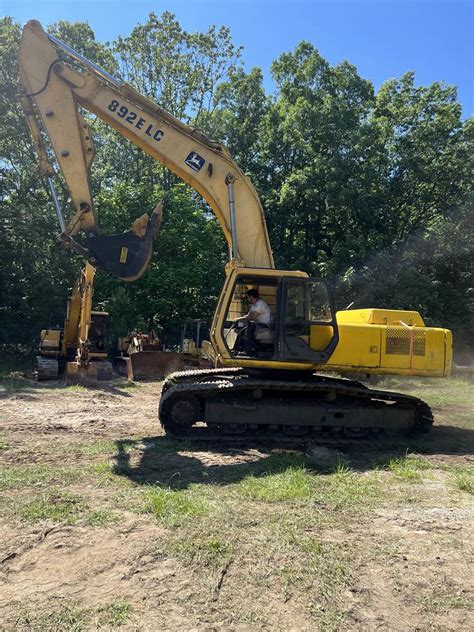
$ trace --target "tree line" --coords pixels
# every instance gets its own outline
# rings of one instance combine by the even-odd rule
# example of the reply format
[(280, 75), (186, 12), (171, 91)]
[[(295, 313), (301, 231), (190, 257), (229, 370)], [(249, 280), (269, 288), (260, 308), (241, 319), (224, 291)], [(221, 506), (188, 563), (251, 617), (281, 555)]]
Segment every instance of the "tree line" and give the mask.
[[(150, 14), (147, 21), (112, 43), (99, 42), (89, 24), (60, 21), (47, 27), (50, 32), (181, 119), (228, 146), (234, 158), (251, 179), (263, 202), (277, 268), (300, 269), (332, 281), (338, 307), (383, 307), (420, 310), (427, 324), (453, 328), (458, 348), (472, 345), (474, 330), (474, 291), (472, 281), (472, 193), (474, 118), (464, 120), (455, 87), (439, 82), (419, 87), (412, 72), (386, 82), (377, 90), (347, 60), (332, 66), (311, 43), (304, 41), (275, 60), (271, 67), (275, 90), (267, 95), (260, 67), (245, 71), (243, 50), (234, 44), (229, 28), (212, 26), (205, 32), (187, 32), (172, 13)], [(165, 339), (174, 340), (185, 318), (211, 317), (222, 284), (227, 248), (215, 218), (201, 198), (185, 184), (94, 116), (89, 115), (97, 153), (90, 176), (102, 231), (108, 233), (125, 231), (142, 212), (152, 210), (159, 199), (164, 200), (164, 220), (149, 269), (140, 281), (128, 285), (102, 272), (97, 275), (95, 306), (112, 314), (112, 336), (123, 335), (130, 328), (156, 328)], [(61, 249), (57, 241), (58, 223), (44, 182), (37, 172), (36, 158), (16, 96), (18, 79), (17, 57), (21, 28), (11, 17), (0, 20), (0, 225), (0, 344), (34, 348), (40, 329), (63, 322), (66, 299), (83, 261)], [(67, 209), (67, 192), (62, 190), (62, 204)]]

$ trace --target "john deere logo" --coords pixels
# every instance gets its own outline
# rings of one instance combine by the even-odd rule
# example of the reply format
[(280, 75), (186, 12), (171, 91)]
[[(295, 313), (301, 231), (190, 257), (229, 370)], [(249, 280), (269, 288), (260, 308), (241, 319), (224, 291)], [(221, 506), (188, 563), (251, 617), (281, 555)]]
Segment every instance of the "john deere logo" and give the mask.
[(189, 166), (193, 170), (197, 172), (201, 170), (201, 169), (205, 163), (205, 159), (201, 156), (195, 152), (191, 152), (185, 160), (185, 164)]

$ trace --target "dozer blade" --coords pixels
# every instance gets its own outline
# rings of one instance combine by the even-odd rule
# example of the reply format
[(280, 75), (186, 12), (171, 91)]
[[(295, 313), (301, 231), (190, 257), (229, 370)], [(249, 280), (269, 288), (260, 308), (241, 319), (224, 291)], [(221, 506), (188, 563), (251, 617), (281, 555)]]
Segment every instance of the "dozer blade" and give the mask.
[(127, 375), (129, 380), (137, 381), (144, 380), (161, 380), (172, 372), (183, 370), (185, 367), (183, 355), (175, 352), (153, 351), (140, 351), (132, 354), (127, 358)]
[(123, 234), (106, 236), (100, 235), (89, 237), (87, 245), (89, 253), (88, 260), (93, 265), (110, 272), (124, 281), (133, 281), (141, 277), (147, 268), (152, 252), (154, 240), (162, 220), (162, 205), (160, 202), (153, 212), (151, 218), (146, 214), (134, 222), (133, 229)]
[(86, 365), (81, 365), (74, 361), (66, 363), (65, 378), (65, 384), (70, 385), (94, 386), (101, 382), (109, 380), (112, 378), (112, 366), (110, 362), (106, 361), (93, 361)]

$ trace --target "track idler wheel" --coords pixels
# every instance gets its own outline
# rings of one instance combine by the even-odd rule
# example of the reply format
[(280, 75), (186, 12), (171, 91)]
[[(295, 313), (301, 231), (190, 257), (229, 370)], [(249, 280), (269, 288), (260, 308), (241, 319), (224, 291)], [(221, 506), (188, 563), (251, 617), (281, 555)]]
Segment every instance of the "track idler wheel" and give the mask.
[(166, 410), (162, 412), (162, 422), (166, 432), (171, 434), (183, 436), (187, 434), (193, 425), (193, 424), (199, 421), (200, 411), (199, 401), (194, 397), (190, 396), (174, 397), (166, 406)]

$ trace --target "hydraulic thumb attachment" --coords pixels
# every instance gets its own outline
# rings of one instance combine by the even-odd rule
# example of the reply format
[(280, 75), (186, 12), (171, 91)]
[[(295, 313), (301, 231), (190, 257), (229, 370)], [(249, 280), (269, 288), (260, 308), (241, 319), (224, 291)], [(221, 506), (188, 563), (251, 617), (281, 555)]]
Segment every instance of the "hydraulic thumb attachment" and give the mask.
[(133, 281), (141, 277), (147, 268), (152, 252), (154, 240), (162, 220), (162, 203), (160, 202), (154, 210), (150, 219), (146, 213), (135, 221), (130, 231), (117, 235), (95, 235), (87, 239), (87, 259), (94, 266), (107, 271), (125, 281)]

